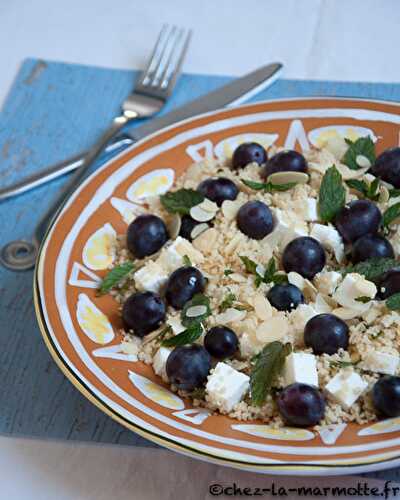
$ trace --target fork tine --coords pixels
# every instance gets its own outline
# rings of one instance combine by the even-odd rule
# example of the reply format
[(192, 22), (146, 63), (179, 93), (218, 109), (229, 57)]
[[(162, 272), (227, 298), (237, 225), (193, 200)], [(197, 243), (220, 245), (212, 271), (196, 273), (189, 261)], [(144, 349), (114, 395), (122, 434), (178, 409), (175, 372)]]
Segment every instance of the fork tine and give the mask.
[(184, 30), (185, 29), (181, 28), (178, 33), (170, 52), (169, 56), (161, 75), (159, 79), (159, 85), (161, 88), (165, 88), (169, 79), (172, 74), (175, 67), (177, 63), (177, 57), (181, 53), (176, 51), (182, 46), (182, 41), (184, 34)]
[(164, 44), (163, 50), (156, 69), (154, 73), (153, 79), (150, 84), (153, 87), (158, 87), (162, 73), (163, 73), (163, 69), (168, 62), (170, 58), (174, 48), (176, 41), (177, 35), (179, 38), (179, 32), (177, 33), (178, 29), (176, 26), (172, 26), (172, 29), (169, 35)]
[(140, 84), (146, 85), (150, 82), (155, 71), (159, 63), (162, 51), (165, 47), (165, 39), (167, 35), (169, 28), (169, 24), (163, 24), (154, 47), (147, 66), (143, 72), (142, 76), (140, 80)]
[[(178, 41), (174, 47), (167, 65), (162, 76), (160, 85), (162, 90), (172, 90), (178, 77), (182, 65), (189, 45), (192, 34), (192, 30), (188, 30), (185, 38), (182, 43), (178, 43), (183, 39), (184, 34), (184, 30), (182, 28)], [(181, 44), (180, 53), (176, 50)]]

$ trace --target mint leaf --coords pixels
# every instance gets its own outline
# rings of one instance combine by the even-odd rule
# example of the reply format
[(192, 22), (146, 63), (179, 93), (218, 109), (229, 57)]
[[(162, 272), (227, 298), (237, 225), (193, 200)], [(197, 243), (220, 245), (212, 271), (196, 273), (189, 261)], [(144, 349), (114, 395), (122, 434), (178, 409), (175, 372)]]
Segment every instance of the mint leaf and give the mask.
[(234, 271), (230, 269), (225, 269), (224, 272), (224, 276), (229, 276), (229, 275), (234, 273)]
[(331, 222), (345, 204), (345, 189), (342, 183), (342, 177), (336, 167), (332, 165), (326, 172), (323, 177), (320, 188), (318, 203), (318, 208), (320, 219), (324, 222)]
[(292, 182), (293, 183), (278, 184), (274, 184), (270, 182), (265, 183), (248, 180), (242, 180), (243, 184), (244, 184), (252, 189), (257, 190), (262, 190), (267, 193), (278, 192), (286, 191), (291, 189), (298, 183)]
[(277, 340), (266, 345), (253, 359), (255, 364), (252, 369), (250, 376), (251, 399), (253, 404), (257, 406), (262, 406), (265, 402), (267, 396), (271, 390), (272, 386), (276, 381), (282, 370), (286, 356), (292, 351), (290, 343), (283, 344)]
[(256, 274), (257, 263), (253, 261), (249, 258), (246, 256), (239, 256), (239, 257), (241, 260), (245, 267), (246, 272), (254, 274)]
[(102, 295), (106, 294), (124, 279), (128, 277), (129, 274), (133, 271), (135, 266), (132, 262), (127, 262), (120, 265), (115, 266), (112, 270), (110, 270), (101, 283), (98, 289), (97, 294)]
[[(204, 321), (211, 313), (210, 305), (210, 301), (208, 297), (200, 293), (198, 293), (189, 301), (185, 303), (181, 313), (181, 321), (184, 326), (188, 327), (194, 323), (200, 323)], [(195, 317), (188, 317), (187, 314), (188, 309), (195, 306), (206, 306), (206, 311), (205, 313)]]
[(179, 334), (163, 341), (161, 346), (168, 347), (173, 347), (180, 346), (193, 343), (196, 340), (201, 336), (203, 329), (200, 323), (192, 323), (188, 328)]
[(357, 273), (364, 276), (367, 280), (375, 282), (385, 273), (394, 268), (400, 265), (395, 259), (387, 258), (373, 258), (353, 265), (351, 265), (341, 271), (343, 275), (350, 273)]
[(373, 201), (377, 201), (379, 198), (379, 194), (378, 190), (379, 186), (379, 178), (376, 178), (373, 182), (369, 184), (366, 182), (361, 180), (353, 179), (346, 181), (346, 184), (351, 188), (355, 190), (360, 192), (364, 197)]
[(183, 264), (185, 266), (192, 266), (192, 263), (188, 255), (184, 255), (182, 258)]
[(233, 305), (236, 300), (236, 295), (231, 292), (229, 292), (224, 298), (219, 307), (219, 311), (222, 312), (233, 306)]
[(356, 301), (364, 304), (370, 302), (372, 300), (371, 297), (365, 296), (361, 296), (354, 299)]
[(204, 201), (204, 196), (200, 193), (192, 189), (181, 189), (174, 192), (168, 192), (165, 194), (160, 196), (160, 200), (162, 204), (167, 211), (171, 213), (177, 213), (183, 215), (189, 215), (190, 211), (192, 207), (197, 205)]
[(351, 367), (349, 366), (354, 366), (358, 363), (354, 363), (350, 361), (330, 361), (330, 366), (342, 368)]
[(400, 293), (395, 293), (388, 298), (385, 303), (389, 310), (400, 310)]
[(389, 191), (389, 196), (390, 198), (399, 197), (400, 195), (400, 189), (396, 189), (394, 188), (390, 190)]
[(382, 223), (383, 227), (387, 227), (398, 218), (400, 217), (400, 202), (389, 207), (383, 214)]
[(349, 147), (341, 161), (351, 169), (356, 170), (364, 168), (357, 163), (357, 157), (362, 156), (366, 157), (369, 161), (371, 165), (375, 162), (376, 157), (375, 152), (375, 146), (370, 136), (365, 137), (360, 137), (354, 142), (348, 139), (344, 139), (349, 146)]
[(168, 325), (156, 336), (154, 340), (159, 343), (160, 342), (162, 342), (167, 334), (172, 333), (172, 327), (169, 325)]

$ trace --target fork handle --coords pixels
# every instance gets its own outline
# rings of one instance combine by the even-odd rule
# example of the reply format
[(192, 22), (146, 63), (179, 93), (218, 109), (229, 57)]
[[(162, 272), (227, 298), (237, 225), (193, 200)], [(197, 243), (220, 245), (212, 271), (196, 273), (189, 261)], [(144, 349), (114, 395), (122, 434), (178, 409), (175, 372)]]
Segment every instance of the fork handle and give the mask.
[(107, 145), (116, 134), (130, 121), (138, 116), (133, 114), (129, 116), (122, 115), (115, 118), (108, 129), (103, 133), (97, 141), (88, 151), (84, 158), (81, 166), (76, 170), (71, 179), (61, 193), (51, 205), (37, 225), (34, 231), (34, 243), (39, 246), (50, 224), (69, 197), (81, 183), (87, 175), (89, 169), (102, 152)]
[(76, 170), (70, 181), (51, 205), (34, 229), (33, 237), (31, 241), (21, 240), (12, 241), (2, 248), (0, 254), (0, 262), (6, 267), (12, 270), (26, 270), (32, 268), (36, 261), (40, 245), (45, 235), (50, 224), (56, 217), (63, 206), (70, 196), (82, 182), (88, 174), (90, 167), (111, 140), (126, 124), (139, 116), (138, 114), (131, 112), (127, 112), (122, 115), (115, 118), (108, 129), (105, 131), (84, 157), (82, 165)]

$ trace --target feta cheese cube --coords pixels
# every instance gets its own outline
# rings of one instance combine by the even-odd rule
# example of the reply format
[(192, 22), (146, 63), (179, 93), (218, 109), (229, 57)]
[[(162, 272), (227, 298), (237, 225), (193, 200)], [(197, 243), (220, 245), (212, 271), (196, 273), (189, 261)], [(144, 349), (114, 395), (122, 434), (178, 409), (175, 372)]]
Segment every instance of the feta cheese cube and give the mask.
[(369, 308), (370, 304), (361, 302), (356, 300), (357, 298), (364, 297), (374, 298), (377, 292), (377, 288), (373, 282), (367, 280), (362, 276), (356, 273), (348, 273), (344, 279), (336, 289), (332, 297), (340, 305), (347, 308), (362, 312)]
[(135, 285), (138, 290), (149, 291), (158, 293), (162, 287), (168, 280), (168, 274), (164, 270), (158, 263), (153, 261), (149, 261), (145, 266), (136, 271), (134, 275)]
[(295, 383), (302, 383), (318, 387), (318, 376), (317, 372), (316, 359), (313, 354), (305, 353), (292, 353), (286, 357), (283, 374), (285, 384), (288, 385)]
[(166, 371), (166, 366), (167, 360), (169, 356), (172, 351), (173, 350), (165, 347), (160, 347), (154, 356), (153, 361), (153, 368), (155, 373), (160, 376), (165, 380), (167, 380), (168, 379)]
[(314, 224), (314, 225), (311, 231), (310, 236), (314, 238), (320, 242), (322, 246), (329, 250), (333, 251), (334, 254), (337, 261), (341, 263), (344, 257), (344, 244), (340, 235), (335, 228), (331, 226), (327, 226), (320, 224)]
[(344, 409), (350, 409), (351, 407), (360, 396), (364, 392), (368, 385), (368, 383), (361, 378), (354, 370), (341, 370), (337, 375), (333, 377), (325, 387), (325, 389), (332, 399), (341, 405)]
[(309, 222), (313, 222), (318, 220), (317, 201), (317, 200), (313, 198), (309, 198), (306, 200), (304, 214), (305, 220)]
[(167, 272), (171, 273), (183, 265), (183, 258), (186, 254), (194, 265), (201, 264), (204, 260), (203, 254), (194, 248), (190, 242), (184, 238), (178, 236), (173, 243), (163, 249), (157, 261)]
[(315, 276), (314, 282), (318, 290), (322, 293), (326, 295), (332, 295), (340, 281), (341, 281), (342, 277), (341, 273), (334, 271), (322, 271)]
[(249, 382), (250, 378), (246, 375), (234, 369), (225, 363), (219, 362), (209, 376), (206, 386), (206, 391), (210, 402), (222, 412), (229, 413), (237, 403), (239, 403), (249, 389)]
[(395, 375), (397, 371), (399, 364), (399, 354), (394, 354), (396, 355), (375, 351), (371, 351), (366, 357), (363, 362), (362, 367), (367, 370), (383, 374), (391, 375)]

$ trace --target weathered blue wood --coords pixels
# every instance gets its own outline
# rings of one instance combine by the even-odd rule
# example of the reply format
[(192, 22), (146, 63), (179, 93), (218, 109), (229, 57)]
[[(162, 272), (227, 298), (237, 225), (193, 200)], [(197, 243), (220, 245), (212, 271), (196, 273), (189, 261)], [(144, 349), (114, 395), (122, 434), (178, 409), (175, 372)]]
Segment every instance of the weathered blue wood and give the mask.
[[(5, 186), (27, 175), (88, 147), (103, 130), (118, 110), (121, 102), (131, 89), (136, 73), (132, 71), (113, 70), (34, 60), (27, 60), (22, 65), (0, 115), (0, 185)], [(36, 322), (32, 302), (32, 272), (15, 274), (0, 268), (0, 433), (5, 434), (143, 445), (152, 445), (115, 423), (89, 403), (65, 378), (50, 357), (41, 338)], [(270, 89), (258, 95), (256, 100), (272, 98), (321, 95), (378, 98), (400, 101), (400, 85), (281, 80)], [(35, 223), (65, 181), (61, 179), (19, 197), (0, 204), (0, 245), (12, 239), (29, 236)], [(184, 75), (165, 111), (209, 91), (230, 80), (230, 78), (201, 75)], [(399, 471), (394, 470), (374, 474), (379, 477), (400, 478)]]

